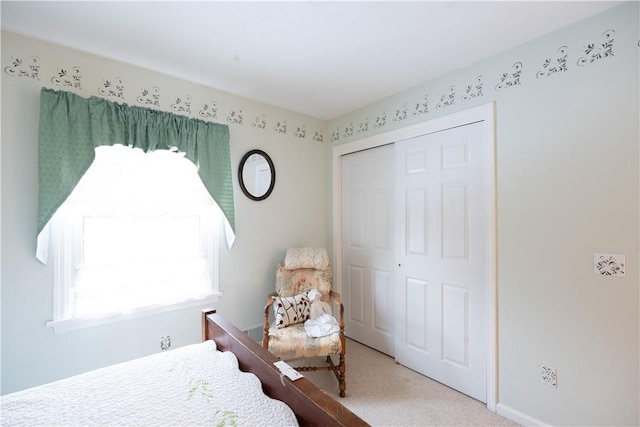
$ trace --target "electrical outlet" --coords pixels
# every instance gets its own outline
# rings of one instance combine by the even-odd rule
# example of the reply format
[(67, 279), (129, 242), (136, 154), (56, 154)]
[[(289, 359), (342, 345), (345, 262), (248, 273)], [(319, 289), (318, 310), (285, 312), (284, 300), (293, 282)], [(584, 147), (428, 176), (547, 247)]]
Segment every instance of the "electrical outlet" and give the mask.
[(160, 346), (161, 350), (168, 350), (171, 346), (171, 339), (169, 335), (165, 336), (167, 337), (162, 337), (160, 342)]
[(557, 372), (555, 368), (550, 367), (542, 365), (541, 368), (541, 383), (545, 384), (554, 388), (557, 388)]

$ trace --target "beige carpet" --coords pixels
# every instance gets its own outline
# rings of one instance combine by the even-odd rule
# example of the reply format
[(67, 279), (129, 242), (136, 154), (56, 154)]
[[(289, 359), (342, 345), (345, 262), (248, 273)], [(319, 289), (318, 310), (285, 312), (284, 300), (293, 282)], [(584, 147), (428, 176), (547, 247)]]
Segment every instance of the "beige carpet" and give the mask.
[[(328, 371), (304, 372), (305, 377), (334, 397), (341, 403), (373, 426), (515, 426), (516, 424), (488, 410), (484, 404), (398, 364), (390, 357), (354, 341), (347, 339), (347, 348), (346, 397), (340, 398), (338, 394), (338, 383), (333, 374)], [(292, 366), (299, 365), (302, 361), (289, 361)], [(322, 358), (317, 360), (318, 366), (324, 362)]]

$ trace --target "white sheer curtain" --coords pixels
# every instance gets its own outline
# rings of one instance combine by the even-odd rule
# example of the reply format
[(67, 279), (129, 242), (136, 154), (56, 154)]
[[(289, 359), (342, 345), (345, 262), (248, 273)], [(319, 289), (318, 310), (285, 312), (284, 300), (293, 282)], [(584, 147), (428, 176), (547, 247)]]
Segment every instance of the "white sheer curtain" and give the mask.
[(178, 153), (161, 149), (147, 154), (140, 150), (117, 145), (97, 147), (95, 160), (66, 201), (58, 210), (51, 221), (53, 244), (57, 247), (54, 264), (54, 274), (57, 278), (54, 292), (61, 305), (54, 315), (54, 320), (92, 318), (132, 312), (140, 308), (165, 305), (204, 298), (217, 292), (217, 238), (222, 227), (222, 213), (198, 177), (195, 165)]

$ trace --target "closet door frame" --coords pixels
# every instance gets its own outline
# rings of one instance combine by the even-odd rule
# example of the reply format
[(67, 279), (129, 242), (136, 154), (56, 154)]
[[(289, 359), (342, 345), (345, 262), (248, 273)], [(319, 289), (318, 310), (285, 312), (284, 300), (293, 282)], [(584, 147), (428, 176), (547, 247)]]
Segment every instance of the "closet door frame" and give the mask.
[(497, 397), (497, 356), (498, 352), (497, 329), (497, 300), (496, 203), (495, 117), (495, 103), (489, 103), (408, 126), (333, 147), (332, 152), (333, 209), (333, 286), (338, 292), (342, 292), (342, 172), (342, 164), (341, 157), (348, 154), (447, 129), (477, 122), (484, 122), (484, 148), (487, 162), (484, 176), (486, 200), (485, 208), (486, 216), (486, 279), (487, 363), (487, 409), (496, 412)]

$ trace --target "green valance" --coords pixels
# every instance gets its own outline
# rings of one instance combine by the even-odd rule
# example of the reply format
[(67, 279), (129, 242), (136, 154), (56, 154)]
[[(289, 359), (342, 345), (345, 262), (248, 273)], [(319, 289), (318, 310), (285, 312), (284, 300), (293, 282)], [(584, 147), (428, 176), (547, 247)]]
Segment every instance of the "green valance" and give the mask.
[(206, 188), (223, 212), (228, 222), (227, 226), (235, 232), (233, 190), (229, 143), (229, 129), (227, 125), (207, 122), (161, 111), (115, 103), (98, 97), (84, 98), (72, 93), (42, 88), (39, 130), (39, 190), (38, 234), (40, 234), (56, 211), (64, 202), (93, 162), (95, 155), (94, 149), (99, 146), (121, 144), (128, 147), (139, 148), (147, 152), (159, 149), (176, 149), (196, 165), (200, 177)]

